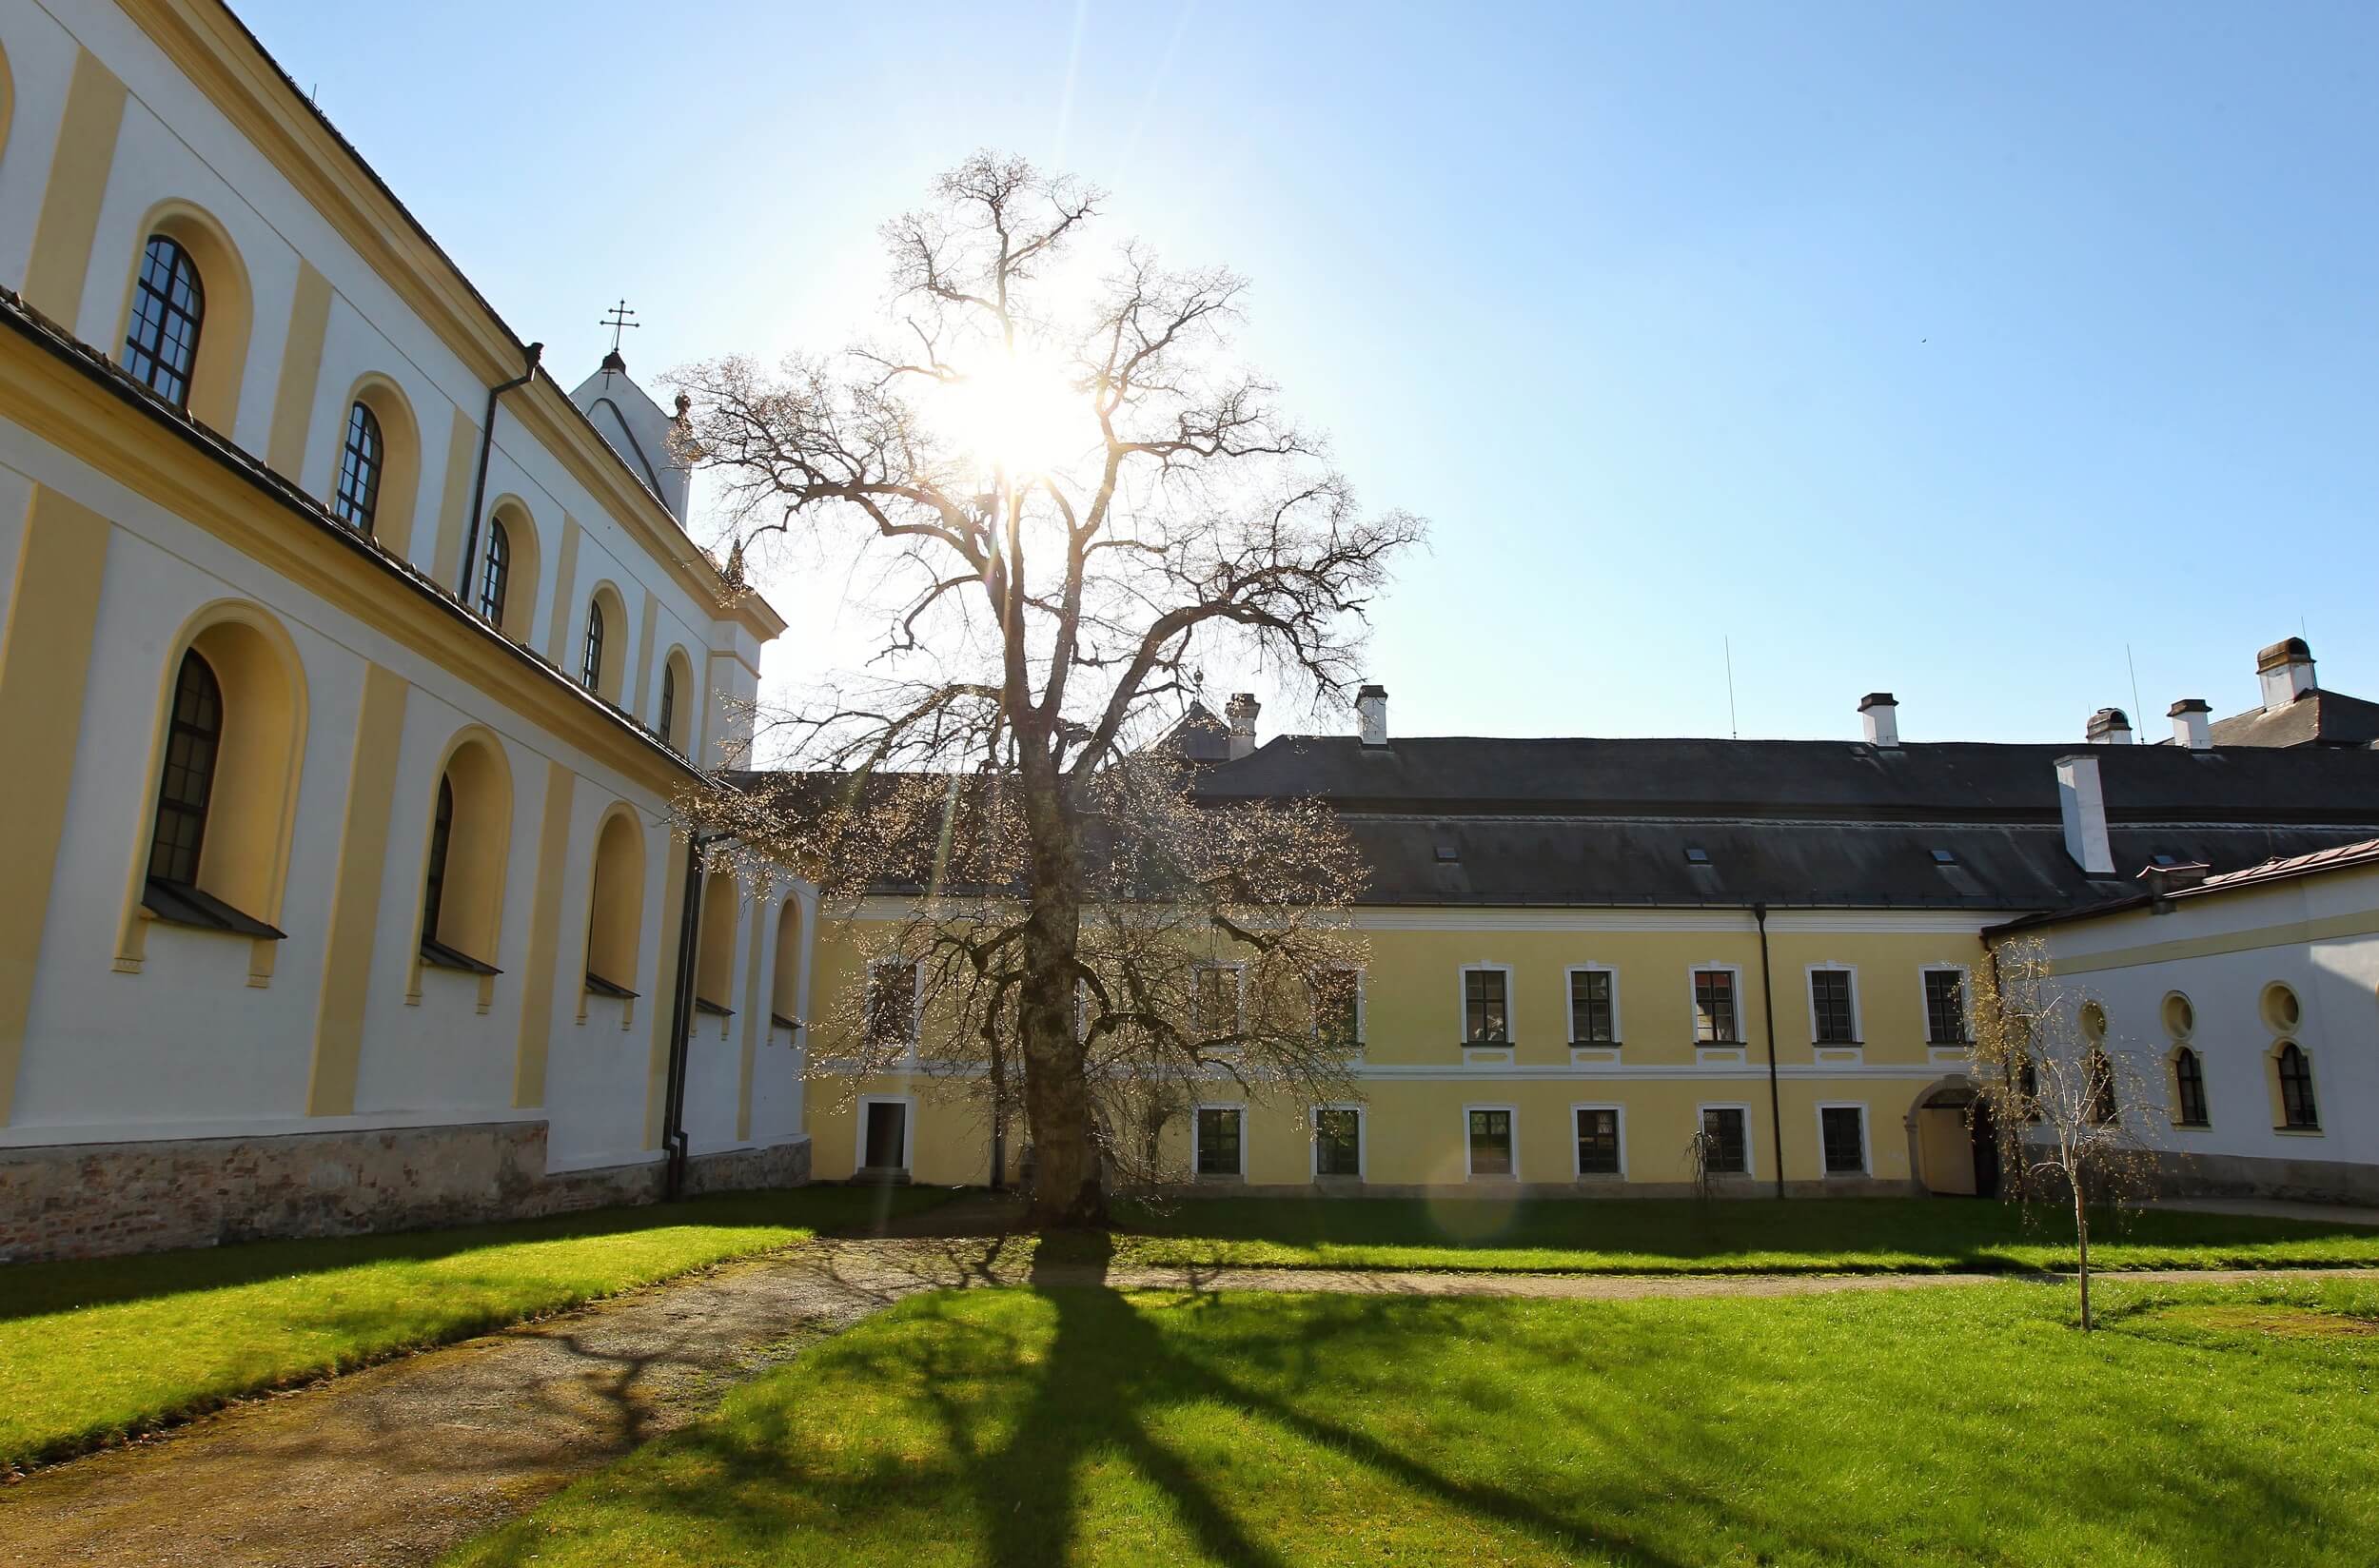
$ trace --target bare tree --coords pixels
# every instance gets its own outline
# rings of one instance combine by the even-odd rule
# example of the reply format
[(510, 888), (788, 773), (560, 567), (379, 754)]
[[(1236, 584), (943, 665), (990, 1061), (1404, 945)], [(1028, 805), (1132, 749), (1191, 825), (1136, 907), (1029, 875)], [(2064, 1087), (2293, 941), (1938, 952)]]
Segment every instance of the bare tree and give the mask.
[(1022, 1068), (1017, 1078), (1037, 1160), (1033, 1212), (1040, 1224), (1097, 1223), (1105, 1213), (1092, 1069), (1109, 1041), (1165, 1029), (1187, 1038), (1181, 993), (1113, 996), (1119, 1021), (1086, 1034), (1074, 1027), (1077, 990), (1104, 988), (1124, 934), (1105, 921), (1088, 942), (1085, 822), (1101, 773), (1115, 767), (1163, 706), (1180, 706), (1213, 659), (1238, 659), (1333, 707), (1355, 678), (1366, 614), (1396, 555), (1424, 537), (1422, 522), (1399, 511), (1366, 516), (1319, 440), (1278, 410), (1274, 386), (1233, 362), (1226, 342), (1248, 285), (1225, 269), (1169, 269), (1140, 245), (1123, 243), (1093, 271), (1072, 255), (1099, 215), (1101, 194), (1012, 160), (979, 153), (935, 182), (934, 206), (885, 225), (897, 341), (788, 361), (774, 376), (738, 358), (698, 366), (678, 378), (692, 401), (683, 443), (714, 478), (736, 561), (795, 534), (850, 553), (891, 600), (886, 631), (862, 674), (835, 680), (813, 700), (759, 716), (757, 742), (780, 767), (855, 774), (969, 773), (996, 780), (1019, 853), (1008, 916), (961, 922), (998, 946), (986, 966)]
[(1991, 1117), (2011, 1201), (2058, 1200), (2070, 1203), (2076, 1233), (2081, 1327), (2094, 1327), (2090, 1289), (2090, 1205), (2114, 1203), (2148, 1190), (2155, 1168), (2154, 1150), (2149, 1137), (2155, 1103), (2132, 1053), (2109, 1042), (2107, 1018), (2099, 1004), (2058, 983), (2039, 939), (2020, 937), (1996, 946), (1977, 980), (1970, 1064), (1979, 1109)]

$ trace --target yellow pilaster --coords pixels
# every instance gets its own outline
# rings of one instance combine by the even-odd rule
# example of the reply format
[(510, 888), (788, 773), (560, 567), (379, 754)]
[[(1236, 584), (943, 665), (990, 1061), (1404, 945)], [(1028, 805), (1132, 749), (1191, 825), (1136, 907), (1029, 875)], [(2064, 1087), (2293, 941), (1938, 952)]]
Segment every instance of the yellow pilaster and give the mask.
[(34, 307), (70, 330), (74, 326), (90, 269), (97, 223), (127, 101), (126, 88), (87, 49), (79, 51), (69, 81), (58, 138), (36, 225), (23, 293)]
[(388, 853), (394, 782), (408, 687), (400, 676), (379, 665), (367, 665), (358, 716), (327, 936), (306, 1113), (317, 1117), (353, 1113), (379, 907)]
[(332, 291), (326, 279), (311, 264), (301, 260), (299, 277), (293, 293), (290, 317), (267, 444), (267, 464), (290, 481), (299, 483), (317, 390)]

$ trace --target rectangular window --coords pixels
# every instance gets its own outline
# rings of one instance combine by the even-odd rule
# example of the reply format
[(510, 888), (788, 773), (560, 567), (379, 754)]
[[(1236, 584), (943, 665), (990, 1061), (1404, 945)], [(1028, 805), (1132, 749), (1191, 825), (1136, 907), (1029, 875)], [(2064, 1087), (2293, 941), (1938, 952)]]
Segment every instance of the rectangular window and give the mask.
[(1955, 970), (1935, 970), (1924, 972), (1924, 988), (1929, 1045), (1957, 1046), (1967, 1044), (1967, 1034), (1963, 973)]
[(1239, 1027), (1237, 986), (1240, 974), (1234, 967), (1216, 964), (1198, 965), (1193, 973), (1192, 1032), (1202, 1037), (1235, 1034)]
[(1464, 970), (1465, 1018), (1465, 1043), (1508, 1045), (1510, 1040), (1506, 990), (1507, 975), (1501, 970), (1474, 969)]
[(1581, 1107), (1576, 1112), (1578, 1149), (1578, 1167), (1580, 1175), (1618, 1175), (1621, 1170), (1619, 1129), (1619, 1111), (1614, 1107)]
[(1361, 1113), (1351, 1107), (1323, 1107), (1315, 1112), (1315, 1166), (1317, 1176), (1355, 1177), (1361, 1175)]
[(1711, 1174), (1748, 1174), (1746, 1114), (1741, 1107), (1705, 1107), (1702, 1111), (1703, 1154), (1705, 1170)]
[(1572, 1040), (1574, 1044), (1616, 1044), (1612, 971), (1581, 970), (1570, 972)]
[(1467, 1112), (1470, 1174), (1474, 1176), (1498, 1175), (1509, 1176), (1514, 1172), (1511, 1111), (1507, 1109), (1472, 1109)]
[(1734, 972), (1728, 970), (1702, 970), (1694, 972), (1696, 1040), (1705, 1044), (1741, 1044), (1737, 1016)]
[(885, 960), (870, 965), (867, 1030), (870, 1044), (881, 1047), (907, 1047), (915, 1040), (916, 967), (907, 960)]
[(1360, 1049), (1359, 970), (1351, 969), (1326, 970), (1314, 983), (1312, 1000), (1317, 1036), (1327, 1048), (1350, 1052)]
[(1197, 1175), (1237, 1177), (1243, 1173), (1241, 1134), (1244, 1112), (1238, 1107), (1201, 1107), (1196, 1113), (1196, 1142), (1195, 1167)]
[(1858, 1043), (1853, 1011), (1851, 972), (1841, 970), (1815, 970), (1809, 972), (1816, 1044), (1853, 1045)]
[(1819, 1114), (1825, 1174), (1830, 1175), (1860, 1175), (1866, 1170), (1865, 1118), (1861, 1107), (1829, 1106), (1820, 1108)]

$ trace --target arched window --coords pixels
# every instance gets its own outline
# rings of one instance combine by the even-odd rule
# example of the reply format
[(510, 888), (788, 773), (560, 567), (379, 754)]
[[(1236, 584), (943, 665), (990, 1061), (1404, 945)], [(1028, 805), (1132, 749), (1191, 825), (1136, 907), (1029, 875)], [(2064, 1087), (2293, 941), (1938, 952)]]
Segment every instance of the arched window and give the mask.
[(196, 887), (223, 725), (223, 704), (217, 677), (206, 659), (194, 651), (185, 654), (179, 670), (168, 732), (147, 875), (184, 889)]
[(664, 668), (658, 725), (658, 733), (664, 743), (677, 748), (674, 723), (677, 696), (677, 677), (674, 664), (666, 664)]
[[(585, 980), (586, 994), (632, 1001), (638, 993), (626, 984), (636, 976), (639, 942), (644, 858), (642, 836), (634, 814), (622, 807), (606, 818), (599, 833), (592, 885)], [(582, 1000), (580, 1017), (586, 1016)]]
[(347, 423), (337, 490), (333, 500), (333, 513), (367, 536), (372, 531), (385, 459), (385, 445), (379, 421), (364, 402), (353, 403)]
[(2177, 1122), (2182, 1127), (2202, 1127), (2211, 1125), (2201, 1061), (2194, 1049), (2184, 1046), (2177, 1049), (2173, 1057), (2173, 1068)]
[(135, 288), (130, 322), (123, 352), (123, 366), (135, 378), (176, 407), (187, 407), (206, 306), (204, 285), (196, 266), (181, 244), (163, 234), (149, 236)]
[(2111, 1061), (2103, 1050), (2094, 1048), (2088, 1054), (2085, 1063), (2087, 1095), (2086, 1113), (2093, 1124), (2103, 1127), (2113, 1125), (2117, 1120), (2118, 1110), (2114, 1071)]
[(598, 599), (590, 600), (582, 660), (581, 684), (587, 691), (600, 693), (603, 670), (604, 618), (601, 601)]
[(2319, 1123), (2309, 1059), (2294, 1042), (2284, 1042), (2277, 1052), (2275, 1065), (2279, 1087), (2284, 1128), (2302, 1130), (2317, 1129)]
[(424, 900), (422, 931), (424, 948), (437, 941), (440, 933), (440, 917), (454, 820), (454, 794), (450, 775), (441, 775), (432, 829), (424, 887)]
[(480, 613), (485, 620), (501, 628), (503, 622), (511, 556), (511, 539), (501, 520), (491, 519), (484, 557), (479, 604)]
[(799, 966), (802, 943), (801, 909), (796, 899), (787, 898), (780, 909), (773, 973), (771, 1028), (791, 1031), (799, 1029)]
[(723, 1036), (726, 1020), (732, 1018), (731, 997), (737, 947), (738, 887), (734, 876), (721, 869), (708, 872), (703, 888), (695, 978), (695, 1008), (698, 1012), (720, 1019)]

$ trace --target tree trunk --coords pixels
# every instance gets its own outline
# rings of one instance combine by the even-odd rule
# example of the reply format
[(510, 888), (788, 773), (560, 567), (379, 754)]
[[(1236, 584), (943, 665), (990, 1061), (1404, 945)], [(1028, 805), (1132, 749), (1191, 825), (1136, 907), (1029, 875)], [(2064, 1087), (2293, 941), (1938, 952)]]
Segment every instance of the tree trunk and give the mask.
[(1081, 880), (1074, 821), (1060, 801), (1063, 783), (1052, 767), (1027, 761), (1024, 781), (1031, 849), (1030, 910), (1021, 943), (1023, 973), (1019, 990), (1019, 1027), (1025, 1073), (1025, 1110), (1036, 1159), (1029, 1220), (1040, 1228), (1103, 1225), (1107, 1215), (1082, 1049), (1075, 1028), (1075, 960), (1079, 936)]
[(2081, 1328), (2088, 1333), (2093, 1327), (2090, 1287), (2089, 1236), (2087, 1216), (2086, 1188), (2077, 1167), (2072, 1173), (2071, 1186), (2073, 1189), (2077, 1231), (2078, 1274)]

